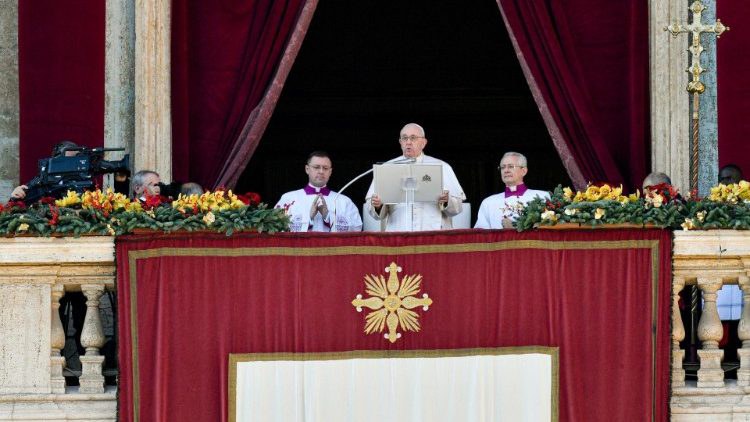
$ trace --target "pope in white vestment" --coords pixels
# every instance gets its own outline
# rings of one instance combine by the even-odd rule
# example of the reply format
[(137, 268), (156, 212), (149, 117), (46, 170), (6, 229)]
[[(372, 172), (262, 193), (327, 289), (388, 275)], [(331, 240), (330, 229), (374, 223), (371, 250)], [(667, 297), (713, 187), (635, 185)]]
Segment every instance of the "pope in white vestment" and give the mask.
[(315, 231), (319, 232), (340, 231), (362, 231), (362, 221), (358, 209), (350, 199), (346, 196), (330, 190), (326, 185), (332, 173), (332, 163), (327, 154), (321, 151), (311, 153), (305, 168), (309, 181), (308, 185), (301, 189), (285, 193), (276, 204), (276, 208), (284, 208), (290, 219), (290, 230), (296, 232)]
[(427, 142), (422, 127), (414, 123), (409, 123), (401, 131), (399, 140), (402, 149), (403, 155), (388, 161), (393, 162), (414, 159), (414, 163), (427, 164), (438, 164), (442, 166), (443, 189), (444, 193), (432, 203), (414, 203), (411, 210), (412, 214), (411, 228), (409, 224), (409, 207), (406, 203), (386, 205), (381, 203), (372, 183), (367, 193), (365, 209), (374, 219), (381, 221), (381, 231), (419, 231), (448, 229), (452, 228), (452, 217), (460, 213), (462, 209), (462, 203), (466, 198), (464, 193), (451, 166), (441, 160), (425, 155), (422, 151)]
[(528, 170), (526, 157), (519, 153), (509, 152), (502, 157), (500, 164), (501, 177), (506, 187), (504, 192), (487, 197), (481, 204), (478, 212), (477, 221), (474, 227), (484, 229), (495, 229), (510, 228), (527, 202), (537, 198), (550, 199), (549, 192), (529, 189), (524, 184), (523, 179)]

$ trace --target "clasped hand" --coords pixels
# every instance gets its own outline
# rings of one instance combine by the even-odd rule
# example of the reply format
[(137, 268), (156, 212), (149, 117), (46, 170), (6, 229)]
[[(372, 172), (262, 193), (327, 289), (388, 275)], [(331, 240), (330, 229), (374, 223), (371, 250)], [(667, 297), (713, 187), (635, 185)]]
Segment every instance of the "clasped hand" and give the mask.
[(319, 211), (324, 220), (328, 217), (328, 211), (327, 204), (324, 197), (319, 193), (316, 198), (312, 203), (310, 211), (310, 220), (313, 220)]

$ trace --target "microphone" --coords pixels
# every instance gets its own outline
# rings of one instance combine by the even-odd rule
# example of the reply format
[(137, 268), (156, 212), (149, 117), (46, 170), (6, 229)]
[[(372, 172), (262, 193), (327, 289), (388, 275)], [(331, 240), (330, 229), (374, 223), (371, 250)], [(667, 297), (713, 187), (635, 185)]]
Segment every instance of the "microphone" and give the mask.
[[(337, 191), (335, 196), (333, 198), (333, 203), (332, 214), (333, 218), (331, 224), (331, 231), (334, 232), (337, 225), (336, 214), (336, 208), (338, 196), (347, 188), (355, 182), (361, 178), (373, 172), (374, 170), (374, 166), (366, 171), (360, 174), (347, 183), (341, 190)], [(375, 165), (390, 164), (410, 164), (416, 162), (416, 158), (403, 158), (390, 161), (382, 162), (376, 162)]]
[(390, 161), (380, 162), (376, 162), (375, 164), (377, 165), (390, 164), (411, 164), (416, 162), (416, 158), (404, 158), (402, 159), (398, 159)]

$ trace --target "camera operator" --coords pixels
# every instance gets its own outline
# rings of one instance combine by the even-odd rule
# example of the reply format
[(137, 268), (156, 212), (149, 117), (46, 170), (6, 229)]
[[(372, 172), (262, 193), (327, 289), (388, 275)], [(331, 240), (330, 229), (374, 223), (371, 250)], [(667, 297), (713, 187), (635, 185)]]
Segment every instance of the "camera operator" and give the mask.
[[(53, 157), (64, 156), (69, 157), (76, 156), (79, 152), (79, 146), (75, 143), (69, 140), (65, 140), (60, 142), (53, 147), (52, 154)], [(11, 200), (22, 200), (26, 195), (27, 185), (20, 185), (13, 190), (11, 194)]]

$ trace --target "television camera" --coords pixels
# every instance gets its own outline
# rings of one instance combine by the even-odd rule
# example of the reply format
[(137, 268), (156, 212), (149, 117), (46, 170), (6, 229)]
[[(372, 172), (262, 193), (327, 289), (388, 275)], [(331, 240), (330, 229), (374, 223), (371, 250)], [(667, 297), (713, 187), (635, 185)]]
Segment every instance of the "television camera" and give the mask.
[[(86, 190), (92, 190), (95, 186), (94, 177), (104, 174), (129, 171), (129, 154), (126, 154), (122, 160), (114, 161), (104, 160), (104, 153), (112, 151), (124, 151), (124, 148), (91, 148), (75, 146), (63, 148), (58, 154), (52, 157), (39, 160), (38, 164), (39, 174), (27, 184), (28, 188), (23, 201), (27, 204), (34, 203), (43, 197), (50, 196), (56, 198), (61, 198), (66, 195), (68, 190), (72, 190), (81, 193)], [(67, 151), (77, 151), (76, 155), (67, 157)]]

